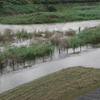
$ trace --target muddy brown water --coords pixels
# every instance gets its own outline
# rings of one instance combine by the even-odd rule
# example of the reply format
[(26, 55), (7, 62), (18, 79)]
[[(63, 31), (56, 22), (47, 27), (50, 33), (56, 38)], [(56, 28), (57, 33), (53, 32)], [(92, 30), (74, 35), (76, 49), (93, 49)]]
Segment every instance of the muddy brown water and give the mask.
[(65, 31), (69, 29), (72, 29), (77, 31), (78, 33), (79, 29), (80, 26), (81, 30), (82, 30), (86, 27), (94, 27), (100, 25), (100, 20), (90, 20), (88, 21), (83, 21), (71, 22), (61, 23), (47, 24), (39, 24), (25, 25), (6, 25), (0, 24), (0, 33), (3, 33), (5, 29), (10, 28), (8, 29), (12, 29), (13, 32), (15, 32), (19, 30), (20, 31), (23, 29), (27, 31), (27, 32), (42, 31), (47, 31), (45, 30), (51, 31), (55, 31), (53, 30), (58, 31), (56, 30), (61, 31)]

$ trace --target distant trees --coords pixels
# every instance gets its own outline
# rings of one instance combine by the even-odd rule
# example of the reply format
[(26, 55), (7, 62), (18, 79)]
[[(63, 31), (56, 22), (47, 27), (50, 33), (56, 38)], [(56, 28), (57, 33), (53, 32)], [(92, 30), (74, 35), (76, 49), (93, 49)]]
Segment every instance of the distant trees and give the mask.
[[(42, 4), (40, 3), (44, 4), (48, 4), (59, 3), (72, 3), (85, 2), (100, 2), (100, 0), (5, 0), (6, 1), (10, 2), (10, 3), (23, 5), (24, 4), (32, 3), (37, 4)], [(4, 0), (0, 0), (0, 7), (3, 7), (1, 6), (2, 4), (2, 3)]]
[(21, 4), (26, 4), (29, 3), (27, 2), (31, 0), (6, 0), (7, 1), (14, 4), (18, 4), (23, 5)]
[(3, 1), (1, 0), (0, 1), (0, 8), (2, 8)]
[(33, 0), (33, 3), (44, 3), (42, 4), (47, 3), (72, 3), (85, 2), (100, 2), (100, 0)]
[(57, 11), (56, 7), (55, 7), (52, 5), (48, 5), (47, 7), (50, 12), (54, 12)]

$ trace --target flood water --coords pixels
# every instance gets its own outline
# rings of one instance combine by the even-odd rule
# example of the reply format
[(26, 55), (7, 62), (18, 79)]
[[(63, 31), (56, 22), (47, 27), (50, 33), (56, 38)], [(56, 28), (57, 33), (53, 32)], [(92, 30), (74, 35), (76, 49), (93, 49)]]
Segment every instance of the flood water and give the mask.
[(30, 68), (25, 69), (23, 70), (12, 72), (8, 74), (4, 75), (3, 74), (1, 78), (0, 76), (0, 93), (4, 92), (5, 91), (9, 90), (15, 87), (28, 82), (38, 78), (46, 75), (60, 70), (66, 68), (76, 66), (80, 66), (89, 67), (96, 68), (100, 68), (100, 48), (96, 49), (93, 49), (89, 51), (86, 51), (76, 55), (71, 55), (65, 58), (57, 60), (51, 61), (44, 63), (38, 64)]
[(89, 21), (83, 21), (77, 22), (79, 21), (75, 22), (71, 22), (61, 23), (47, 24), (39, 24), (25, 25), (6, 25), (0, 24), (0, 33), (3, 33), (5, 29), (10, 28), (8, 29), (12, 29), (13, 32), (15, 32), (19, 30), (20, 31), (23, 29), (28, 32), (41, 31), (47, 31), (45, 30), (51, 31), (56, 30), (54, 31), (60, 30), (61, 31), (65, 31), (71, 28), (72, 29), (78, 31), (79, 27), (80, 27), (82, 31), (85, 27), (94, 27), (100, 25), (100, 20), (91, 20)]
[[(40, 63), (33, 66), (29, 68), (17, 71), (14, 71), (0, 76), (0, 93), (1, 93), (8, 90), (13, 89), (15, 87), (28, 82), (38, 78), (52, 73), (60, 70), (65, 68), (79, 66), (89, 67), (96, 68), (100, 68), (100, 48), (89, 48), (87, 51), (84, 46), (81, 53), (73, 55), (74, 54), (66, 56), (65, 53), (67, 52), (65, 52), (58, 56), (58, 53), (55, 51), (56, 52), (54, 56), (55, 58), (54, 60), (43, 63)], [(69, 29), (70, 28), (74, 30), (78, 31), (78, 28), (81, 27), (81, 30), (85, 28), (86, 27), (92, 27), (100, 25), (100, 20), (93, 20), (91, 21), (74, 22), (62, 23), (52, 24), (48, 24), (28, 25), (1, 25), (0, 23), (0, 29), (1, 33), (5, 30), (3, 29), (9, 28), (13, 30), (14, 32), (20, 30), (24, 29), (28, 32), (34, 32), (36, 30), (44, 30), (42, 31), (48, 30), (52, 31), (53, 30), (60, 30), (64, 31)], [(72, 50), (69, 50), (69, 53), (72, 53)], [(79, 47), (78, 49), (75, 51), (79, 51)], [(59, 58), (61, 59), (58, 59)]]

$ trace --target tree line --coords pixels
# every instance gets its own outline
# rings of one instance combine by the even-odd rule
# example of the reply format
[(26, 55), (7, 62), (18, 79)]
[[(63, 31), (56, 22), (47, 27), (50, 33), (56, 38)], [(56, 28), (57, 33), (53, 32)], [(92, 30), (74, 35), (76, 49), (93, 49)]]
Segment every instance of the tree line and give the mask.
[(41, 4), (41, 3), (44, 4), (52, 3), (50, 4), (55, 3), (76, 3), (89, 2), (99, 2), (99, 0), (0, 0), (0, 4), (2, 4), (2, 2), (7, 1), (10, 3), (17, 4), (28, 4), (28, 3)]

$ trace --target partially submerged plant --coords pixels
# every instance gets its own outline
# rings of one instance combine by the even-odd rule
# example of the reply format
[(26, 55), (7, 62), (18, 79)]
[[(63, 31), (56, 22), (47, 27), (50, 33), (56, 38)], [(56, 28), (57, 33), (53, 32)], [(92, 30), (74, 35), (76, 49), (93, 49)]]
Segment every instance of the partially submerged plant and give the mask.
[(12, 34), (12, 30), (10, 29), (5, 29), (3, 34), (0, 34), (0, 41), (4, 43), (9, 41), (13, 41), (14, 40), (13, 36), (15, 35)]
[(52, 44), (53, 45), (59, 45), (61, 37), (59, 34), (56, 34), (52, 36), (49, 38), (49, 40)]
[(21, 38), (23, 38), (28, 39), (29, 37), (28, 33), (23, 29), (21, 30), (23, 31), (17, 31), (15, 35), (16, 37), (20, 39)]
[(75, 30), (69, 29), (70, 30), (66, 31), (65, 36), (75, 36), (76, 34)]

